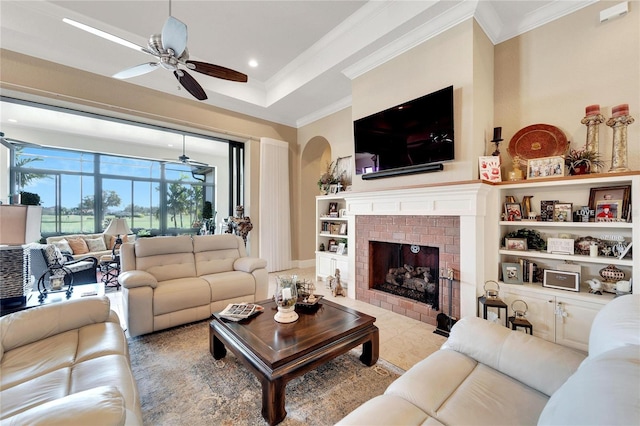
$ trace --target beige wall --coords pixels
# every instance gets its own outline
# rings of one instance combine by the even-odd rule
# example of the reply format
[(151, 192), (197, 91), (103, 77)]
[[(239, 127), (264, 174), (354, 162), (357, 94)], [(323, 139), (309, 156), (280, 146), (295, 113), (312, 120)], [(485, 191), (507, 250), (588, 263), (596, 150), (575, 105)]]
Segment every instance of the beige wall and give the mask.
[[(640, 71), (640, 2), (630, 3), (630, 11), (626, 16), (601, 24), (598, 12), (620, 2), (611, 2), (599, 2), (573, 14), (495, 46), (495, 116), (497, 125), (502, 126), (505, 143), (520, 129), (532, 124), (544, 123), (556, 126), (564, 131), (573, 148), (584, 147), (586, 139), (586, 126), (580, 123), (585, 114), (585, 106), (599, 103), (606, 119), (611, 116), (611, 107), (624, 103), (629, 103), (630, 115), (637, 120), (628, 127), (629, 167), (634, 170), (640, 169)], [(602, 123), (599, 135), (600, 151), (607, 164), (605, 171), (610, 167), (613, 130)], [(510, 164), (511, 159), (507, 156), (503, 159)]]

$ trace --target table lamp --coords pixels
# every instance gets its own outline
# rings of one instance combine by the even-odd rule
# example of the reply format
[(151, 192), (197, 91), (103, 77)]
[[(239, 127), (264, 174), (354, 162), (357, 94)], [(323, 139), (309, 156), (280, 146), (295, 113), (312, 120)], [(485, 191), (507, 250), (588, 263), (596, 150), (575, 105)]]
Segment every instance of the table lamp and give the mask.
[(115, 259), (116, 255), (116, 250), (121, 246), (123, 242), (120, 235), (126, 235), (132, 233), (127, 223), (126, 219), (122, 218), (113, 218), (104, 232), (104, 233), (110, 235), (117, 235), (114, 245), (112, 249), (112, 255)]

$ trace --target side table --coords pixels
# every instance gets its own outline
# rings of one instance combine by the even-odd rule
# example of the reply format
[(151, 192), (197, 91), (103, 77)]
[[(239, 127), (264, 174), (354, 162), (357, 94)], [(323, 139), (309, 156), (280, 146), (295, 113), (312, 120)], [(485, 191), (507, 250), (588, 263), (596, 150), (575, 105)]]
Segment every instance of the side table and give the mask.
[(108, 287), (115, 287), (119, 290), (120, 285), (118, 281), (118, 278), (120, 270), (120, 261), (119, 256), (105, 255), (100, 258), (99, 264), (102, 275), (101, 281)]

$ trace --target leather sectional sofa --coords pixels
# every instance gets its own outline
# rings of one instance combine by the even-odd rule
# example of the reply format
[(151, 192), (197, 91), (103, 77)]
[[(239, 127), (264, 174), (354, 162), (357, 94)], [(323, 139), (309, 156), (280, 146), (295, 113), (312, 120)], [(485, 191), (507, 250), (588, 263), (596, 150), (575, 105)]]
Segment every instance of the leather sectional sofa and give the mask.
[(230, 303), (253, 302), (266, 299), (268, 291), (268, 276), (265, 260), (247, 256), (243, 240), (237, 236), (229, 234), (216, 235), (139, 238), (133, 243), (126, 243), (121, 246), (121, 272), (118, 279), (122, 286), (124, 314), (130, 336), (136, 336), (208, 318), (215, 312), (220, 311)]
[(80, 299), (46, 305), (14, 313), (0, 318), (0, 398), (1, 404), (0, 423), (4, 425), (34, 425), (38, 424), (93, 425), (104, 424), (143, 425), (137, 386), (131, 370), (127, 341), (118, 317), (110, 308), (108, 297), (89, 297)]
[(525, 425), (640, 425), (640, 295), (618, 297), (609, 303), (598, 313), (591, 327), (588, 356), (559, 345), (474, 317), (464, 318), (454, 325), (449, 338), (442, 348), (414, 366), (390, 385), (384, 394), (369, 400), (340, 421), (338, 425)]

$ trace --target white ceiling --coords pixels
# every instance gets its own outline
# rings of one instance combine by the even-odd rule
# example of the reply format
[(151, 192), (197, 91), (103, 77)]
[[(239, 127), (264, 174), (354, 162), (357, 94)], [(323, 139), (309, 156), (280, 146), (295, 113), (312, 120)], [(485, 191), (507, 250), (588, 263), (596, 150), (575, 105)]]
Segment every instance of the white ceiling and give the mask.
[[(350, 105), (351, 79), (451, 27), (474, 16), (494, 44), (498, 43), (577, 10), (597, 0), (538, 0), (362, 1), (342, 0), (236, 1), (172, 0), (170, 14), (187, 24), (189, 36), (188, 46), (191, 58), (235, 69), (250, 76), (247, 84), (228, 82), (196, 73), (191, 73), (205, 89), (209, 98), (206, 103), (295, 127), (301, 126)], [(122, 69), (149, 61), (151, 57), (95, 36), (63, 23), (61, 18), (68, 17), (111, 33), (140, 45), (145, 45), (149, 36), (160, 31), (169, 13), (169, 1), (146, 0), (142, 1), (100, 0), (88, 1), (14, 1), (0, 0), (0, 47), (109, 77)], [(151, 73), (130, 79), (131, 83), (179, 96), (191, 97), (166, 70), (159, 69)], [(260, 63), (257, 68), (248, 67), (248, 60), (254, 58)]]

